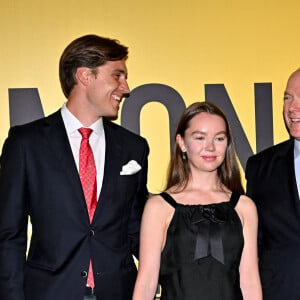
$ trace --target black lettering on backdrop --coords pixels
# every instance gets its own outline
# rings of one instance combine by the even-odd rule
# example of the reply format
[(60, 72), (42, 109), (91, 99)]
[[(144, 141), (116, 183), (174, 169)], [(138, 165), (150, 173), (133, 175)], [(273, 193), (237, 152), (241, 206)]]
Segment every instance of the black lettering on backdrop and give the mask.
[[(180, 116), (183, 112), (185, 108), (185, 104), (183, 99), (179, 93), (174, 89), (169, 86), (161, 84), (146, 84), (138, 87), (134, 89), (130, 92), (130, 96), (126, 98), (122, 108), (121, 121), (121, 125), (135, 133), (140, 134), (140, 114), (142, 109), (145, 104), (152, 102), (158, 102), (164, 105), (167, 109), (169, 116), (170, 140), (170, 145), (175, 134), (176, 126)], [(153, 122), (157, 122), (156, 116), (153, 116)]]
[[(170, 139), (170, 145), (174, 136), (178, 120), (185, 108), (184, 100), (176, 90), (169, 86), (161, 84), (144, 84), (132, 90), (129, 97), (124, 100), (121, 115), (121, 125), (140, 135), (140, 113), (144, 105), (151, 102), (159, 102), (165, 106), (169, 115)], [(227, 116), (232, 128), (238, 154), (242, 167), (245, 168), (246, 162), (249, 156), (253, 154), (252, 150), (245, 133), (226, 90), (224, 84), (205, 84), (205, 99), (214, 103), (221, 107)], [(254, 83), (255, 97), (255, 112), (256, 138), (257, 152), (273, 145), (273, 124), (272, 101), (272, 83)], [(20, 125), (45, 116), (37, 88), (12, 88), (7, 91), (9, 91), (9, 102), (10, 126)], [(157, 121), (153, 116), (153, 122)]]
[(42, 118), (44, 114), (40, 97), (37, 88), (12, 88), (8, 89), (9, 95), (9, 106), (10, 122), (10, 126), (21, 125), (37, 119)]
[[(226, 90), (224, 84), (205, 84), (205, 97), (207, 101), (213, 102), (223, 110), (228, 119), (233, 132), (237, 153), (237, 154), (244, 170), (245, 168), (248, 157), (253, 154), (252, 150), (245, 133)], [(256, 83), (254, 87), (255, 89), (255, 106), (256, 128), (256, 136), (257, 152), (273, 145), (273, 123), (272, 100), (272, 87), (271, 83)]]
[(256, 152), (262, 151), (264, 149), (274, 144), (273, 129), (273, 118), (272, 95), (272, 83), (254, 83), (255, 95), (255, 114), (256, 122), (255, 120), (256, 130)]

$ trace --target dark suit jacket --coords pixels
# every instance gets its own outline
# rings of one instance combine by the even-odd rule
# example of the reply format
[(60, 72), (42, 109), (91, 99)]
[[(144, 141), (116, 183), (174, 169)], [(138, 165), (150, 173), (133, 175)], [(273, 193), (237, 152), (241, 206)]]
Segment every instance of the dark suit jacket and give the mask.
[[(90, 224), (85, 201), (79, 177), (60, 112), (29, 124), (12, 128), (4, 144), (1, 158), (0, 177), (0, 299), (19, 300), (82, 300), (85, 288), (90, 257), (92, 259), (97, 297), (102, 300), (130, 300), (136, 276), (136, 270), (132, 254), (138, 255), (138, 240), (141, 215), (148, 193), (146, 186), (147, 176), (147, 160), (149, 149), (146, 140), (111, 122), (104, 120), (104, 127), (106, 142), (105, 166), (103, 184), (92, 224)], [(120, 176), (121, 167), (133, 159), (143, 167), (135, 175)], [(27, 223), (29, 215), (32, 225), (32, 237), (28, 257), (25, 259)]]
[(259, 224), (259, 260), (260, 272), (262, 283), (264, 300), (284, 300), (288, 299), (295, 300), (300, 299), (299, 277), (300, 269), (300, 202), (297, 189), (294, 165), (294, 144), (293, 140), (289, 140), (277, 145), (276, 145), (249, 158), (246, 168), (247, 190), (247, 194), (255, 201), (258, 210)]

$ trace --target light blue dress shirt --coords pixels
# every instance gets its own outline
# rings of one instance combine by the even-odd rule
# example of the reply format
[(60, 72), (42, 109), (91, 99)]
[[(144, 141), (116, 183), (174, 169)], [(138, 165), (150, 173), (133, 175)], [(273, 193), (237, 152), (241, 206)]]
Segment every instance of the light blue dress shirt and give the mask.
[(295, 139), (294, 148), (294, 159), (295, 171), (297, 184), (299, 199), (300, 197), (300, 141), (296, 140)]

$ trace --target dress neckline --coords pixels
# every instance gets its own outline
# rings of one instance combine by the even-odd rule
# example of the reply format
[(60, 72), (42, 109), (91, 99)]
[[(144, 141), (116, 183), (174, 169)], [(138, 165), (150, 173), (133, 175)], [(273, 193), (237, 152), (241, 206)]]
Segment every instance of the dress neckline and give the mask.
[(235, 207), (240, 197), (240, 194), (233, 192), (231, 194), (228, 201), (223, 201), (214, 203), (204, 204), (187, 204), (176, 202), (174, 198), (169, 194), (166, 192), (159, 193), (169, 204), (175, 208), (176, 207), (184, 207), (188, 208), (197, 207), (211, 207), (228, 205), (229, 204)]

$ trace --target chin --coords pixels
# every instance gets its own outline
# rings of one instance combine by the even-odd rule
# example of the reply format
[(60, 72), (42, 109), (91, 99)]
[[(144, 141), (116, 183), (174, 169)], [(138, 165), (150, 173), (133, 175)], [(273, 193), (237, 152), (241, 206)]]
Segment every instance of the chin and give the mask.
[(292, 137), (297, 140), (300, 141), (300, 134), (291, 134)]
[(299, 139), (300, 137), (300, 127), (296, 128), (295, 129), (295, 125), (293, 128), (292, 126), (289, 130), (291, 136), (297, 139)]
[(116, 120), (118, 118), (118, 114), (113, 114), (105, 116), (106, 119), (112, 120)]

